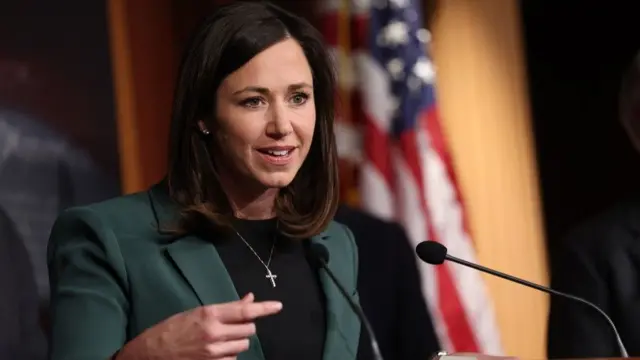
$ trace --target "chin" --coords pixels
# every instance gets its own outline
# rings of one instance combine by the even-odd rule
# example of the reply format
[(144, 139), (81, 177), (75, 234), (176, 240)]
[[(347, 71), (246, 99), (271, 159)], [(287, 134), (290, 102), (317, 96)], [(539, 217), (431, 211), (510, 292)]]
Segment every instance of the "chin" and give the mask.
[(282, 174), (266, 174), (257, 177), (258, 181), (266, 187), (271, 188), (282, 188), (286, 187), (291, 184), (296, 174), (280, 173)]

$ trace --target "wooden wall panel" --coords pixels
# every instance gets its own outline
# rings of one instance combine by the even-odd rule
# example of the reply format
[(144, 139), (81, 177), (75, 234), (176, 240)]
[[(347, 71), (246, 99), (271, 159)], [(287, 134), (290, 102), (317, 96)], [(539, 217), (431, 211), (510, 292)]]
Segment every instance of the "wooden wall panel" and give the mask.
[[(452, 153), (467, 207), (472, 235), (477, 247), (479, 261), (486, 265), (541, 284), (547, 283), (546, 255), (534, 139), (532, 131), (527, 81), (518, 4), (517, 0), (440, 0), (433, 26), (433, 49), (437, 72), (439, 101), (446, 133), (450, 141)], [(545, 359), (546, 330), (548, 299), (545, 294), (495, 277), (485, 276), (497, 314), (505, 352), (526, 359)]]
[(117, 118), (123, 192), (128, 193), (142, 190), (161, 179), (166, 170), (166, 153), (175, 69), (175, 59), (173, 24), (170, 0), (109, 0), (108, 5)]

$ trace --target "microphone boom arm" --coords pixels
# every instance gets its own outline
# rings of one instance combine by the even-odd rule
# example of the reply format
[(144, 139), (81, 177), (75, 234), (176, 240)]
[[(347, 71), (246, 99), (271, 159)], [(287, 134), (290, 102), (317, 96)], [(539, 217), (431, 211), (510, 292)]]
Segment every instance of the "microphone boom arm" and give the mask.
[(486, 273), (538, 290), (549, 294), (572, 299), (588, 306), (600, 313), (604, 317), (611, 327), (613, 331), (619, 348), (621, 353), (621, 356), (627, 358), (629, 356), (620, 336), (615, 325), (609, 316), (601, 309), (588, 301), (572, 295), (568, 294), (530, 282), (483, 266), (447, 254), (445, 258), (448, 260), (477, 270)]
[(366, 329), (367, 333), (371, 336), (371, 344), (373, 352), (373, 355), (376, 360), (383, 360), (379, 347), (378, 343), (375, 337), (372, 327), (364, 313), (360, 307), (356, 306), (347, 290), (342, 286), (340, 282), (333, 273), (328, 267), (325, 261), (321, 260), (321, 265), (327, 275), (331, 278), (333, 282), (342, 294), (348, 301), (347, 301), (352, 309), (358, 316), (361, 320)]

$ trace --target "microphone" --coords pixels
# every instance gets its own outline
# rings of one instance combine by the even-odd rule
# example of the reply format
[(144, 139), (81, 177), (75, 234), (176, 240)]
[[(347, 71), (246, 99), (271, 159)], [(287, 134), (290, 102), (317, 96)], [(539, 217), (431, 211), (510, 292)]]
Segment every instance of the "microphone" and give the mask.
[(423, 241), (417, 245), (415, 252), (421, 260), (432, 265), (439, 265), (448, 260), (474, 269), (486, 273), (553, 295), (573, 300), (586, 305), (596, 310), (607, 321), (615, 336), (620, 354), (623, 358), (628, 358), (629, 356), (615, 325), (608, 315), (596, 305), (584, 299), (549, 288), (494, 270), (447, 254), (448, 250), (444, 245), (434, 241)]
[(327, 274), (343, 296), (347, 301), (362, 323), (370, 339), (373, 355), (375, 360), (384, 360), (380, 352), (378, 343), (376, 339), (372, 328), (361, 307), (353, 300), (348, 292), (328, 266), (329, 257), (329, 253), (327, 249), (324, 245), (316, 243), (312, 243), (309, 248), (311, 255), (310, 259), (314, 267), (323, 269)]

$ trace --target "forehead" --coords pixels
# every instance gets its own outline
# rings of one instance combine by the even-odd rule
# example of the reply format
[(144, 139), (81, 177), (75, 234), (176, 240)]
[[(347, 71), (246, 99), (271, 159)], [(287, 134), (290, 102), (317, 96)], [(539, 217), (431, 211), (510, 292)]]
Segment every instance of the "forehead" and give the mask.
[(286, 87), (292, 84), (304, 82), (312, 84), (312, 72), (302, 48), (295, 39), (288, 38), (269, 47), (254, 57), (240, 68), (228, 76), (223, 82), (222, 86), (227, 87), (233, 91), (246, 86), (257, 86), (276, 89)]

